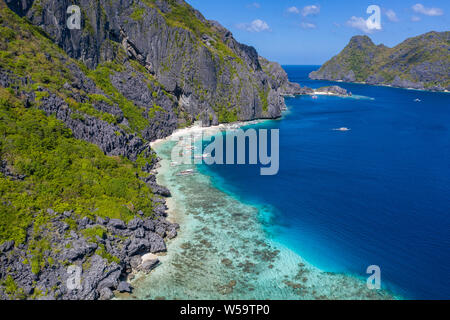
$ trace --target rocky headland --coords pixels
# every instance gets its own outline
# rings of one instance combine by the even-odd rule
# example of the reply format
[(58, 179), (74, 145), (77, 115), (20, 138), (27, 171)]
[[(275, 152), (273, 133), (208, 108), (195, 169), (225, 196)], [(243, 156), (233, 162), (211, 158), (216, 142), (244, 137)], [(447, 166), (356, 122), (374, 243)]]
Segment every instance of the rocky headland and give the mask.
[(448, 53), (450, 49), (450, 32), (431, 32), (408, 39), (393, 48), (389, 48), (381, 44), (376, 46), (368, 36), (354, 36), (344, 50), (324, 64), (319, 70), (311, 73), (310, 78), (316, 80), (322, 80), (352, 82), (363, 83), (373, 85), (385, 85), (394, 87), (434, 91), (450, 91), (450, 58)]
[(323, 87), (313, 90), (314, 94), (318, 95), (322, 94), (323, 95), (330, 95), (343, 97), (347, 97), (352, 96), (352, 93), (341, 87), (337, 86), (325, 86), (327, 87)]

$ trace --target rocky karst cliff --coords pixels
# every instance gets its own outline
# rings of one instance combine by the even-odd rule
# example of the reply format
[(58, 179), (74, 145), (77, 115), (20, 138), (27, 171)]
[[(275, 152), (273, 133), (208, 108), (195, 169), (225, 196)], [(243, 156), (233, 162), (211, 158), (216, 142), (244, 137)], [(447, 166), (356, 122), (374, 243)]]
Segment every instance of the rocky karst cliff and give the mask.
[(436, 91), (450, 90), (450, 57), (448, 53), (450, 49), (450, 32), (430, 32), (407, 40), (392, 48), (381, 45), (376, 46), (368, 36), (354, 36), (343, 51), (326, 63), (318, 70), (310, 74), (310, 79), (352, 82), (363, 82), (375, 85), (390, 85), (395, 87), (421, 89)]
[[(167, 105), (161, 106), (181, 124), (188, 124), (197, 119), (201, 120), (206, 124), (238, 120), (249, 120), (257, 118), (274, 118), (280, 116), (280, 110), (284, 104), (277, 93), (277, 87), (273, 88), (269, 84), (270, 78), (262, 69), (255, 49), (237, 42), (229, 31), (222, 27), (218, 22), (206, 20), (201, 14), (183, 1), (139, 0), (126, 0), (120, 1), (100, 0), (96, 1), (86, 0), (77, 1), (82, 13), (82, 30), (69, 30), (66, 26), (67, 15), (66, 10), (73, 1), (65, 0), (37, 0), (23, 2), (24, 6), (12, 5), (18, 1), (11, 1), (11, 7), (20, 15), (25, 16), (35, 25), (43, 29), (70, 57), (80, 60), (90, 69), (95, 69), (104, 62), (116, 59), (121, 65), (124, 59), (131, 59), (139, 63), (143, 68), (137, 71), (149, 72), (165, 90), (176, 98), (175, 105)], [(132, 82), (126, 81), (120, 89), (124, 96), (130, 95), (141, 96), (146, 94), (146, 88), (135, 87)], [(140, 101), (147, 106), (155, 102), (151, 98)], [(133, 71), (128, 74), (116, 75), (125, 80)], [(126, 54), (121, 58), (121, 51)]]
[[(130, 291), (124, 279), (132, 270), (149, 271), (157, 265), (157, 259), (142, 261), (141, 255), (165, 251), (164, 239), (176, 237), (178, 226), (165, 220), (165, 197), (171, 196), (168, 190), (156, 184), (153, 170), (158, 160), (149, 146), (150, 141), (170, 135), (174, 130), (201, 119), (206, 126), (223, 122), (280, 117), (285, 95), (304, 93), (306, 89), (290, 83), (282, 67), (260, 57), (254, 48), (238, 43), (229, 31), (216, 22), (207, 20), (197, 11), (183, 1), (120, 0), (33, 0), (0, 0), (0, 196), (0, 298), (8, 299), (110, 299), (114, 290)], [(69, 30), (66, 26), (68, 6), (75, 3), (81, 7), (81, 30)], [(67, 271), (71, 264), (82, 268), (81, 289), (69, 290), (67, 285), (70, 275)]]

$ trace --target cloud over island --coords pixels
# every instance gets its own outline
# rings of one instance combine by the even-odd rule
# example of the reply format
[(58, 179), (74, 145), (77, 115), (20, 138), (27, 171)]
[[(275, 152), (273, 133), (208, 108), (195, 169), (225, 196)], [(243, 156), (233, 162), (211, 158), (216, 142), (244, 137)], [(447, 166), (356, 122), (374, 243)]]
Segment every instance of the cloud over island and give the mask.
[(434, 7), (428, 8), (423, 5), (419, 3), (416, 3), (412, 8), (414, 12), (425, 15), (430, 16), (442, 16), (444, 12), (443, 11), (442, 9)]
[(237, 28), (250, 32), (258, 32), (269, 31), (271, 30), (268, 24), (264, 21), (260, 19), (255, 19), (257, 20), (254, 20), (250, 23), (241, 23), (237, 24)]

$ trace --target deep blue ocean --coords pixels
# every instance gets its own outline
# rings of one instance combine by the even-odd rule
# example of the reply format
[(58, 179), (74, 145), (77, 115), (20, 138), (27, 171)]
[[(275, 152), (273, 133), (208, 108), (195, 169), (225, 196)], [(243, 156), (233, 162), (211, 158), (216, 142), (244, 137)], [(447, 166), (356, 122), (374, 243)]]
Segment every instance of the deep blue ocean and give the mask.
[[(317, 100), (307, 96), (286, 99), (288, 110), (282, 119), (251, 126), (255, 128), (280, 129), (280, 170), (277, 176), (259, 176), (259, 166), (239, 165), (201, 165), (201, 171), (211, 176), (215, 185), (242, 201), (261, 208), (261, 219), (266, 224), (267, 234), (296, 252), (306, 260), (325, 271), (346, 273), (367, 278), (366, 270), (369, 265), (380, 265), (382, 286), (406, 298), (425, 299), (450, 299), (450, 94), (426, 92), (346, 83), (338, 83), (355, 95), (369, 97), (362, 99), (319, 96)], [(314, 88), (337, 83), (308, 80), (308, 74), (320, 66), (284, 66), (291, 81)], [(332, 130), (341, 127), (351, 128), (346, 132)]]

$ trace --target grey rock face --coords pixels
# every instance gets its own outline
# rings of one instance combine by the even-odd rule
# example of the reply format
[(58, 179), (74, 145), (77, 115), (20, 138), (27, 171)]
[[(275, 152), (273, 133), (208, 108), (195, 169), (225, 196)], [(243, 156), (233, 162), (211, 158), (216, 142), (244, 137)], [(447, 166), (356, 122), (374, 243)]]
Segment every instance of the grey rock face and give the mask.
[(314, 91), (310, 88), (306, 87), (301, 87), (300, 84), (290, 82), (287, 74), (280, 64), (275, 62), (271, 62), (264, 58), (260, 57), (258, 60), (262, 69), (270, 78), (270, 85), (273, 89), (277, 91), (280, 96), (303, 95), (310, 94)]
[(129, 293), (133, 292), (131, 287), (127, 282), (123, 281), (121, 282), (120, 282), (117, 288), (118, 291), (122, 293), (124, 292)]
[(171, 228), (167, 233), (167, 237), (168, 239), (172, 239), (176, 237), (177, 236), (177, 232), (175, 228)]
[(167, 249), (166, 248), (165, 241), (164, 243), (163, 238), (158, 235), (154, 233), (150, 233), (148, 238), (151, 246), (150, 249), (151, 252), (154, 253), (166, 252)]
[(71, 262), (83, 257), (94, 252), (97, 248), (97, 245), (92, 243), (88, 243), (83, 239), (79, 240), (76, 240), (71, 242), (72, 246), (72, 248), (64, 252), (62, 256), (63, 260), (66, 260)]
[(424, 89), (424, 87), (423, 83), (418, 83), (403, 79), (400, 79), (400, 77), (396, 76), (394, 80), (392, 81), (391, 85), (396, 87), (407, 88), (420, 89)]
[[(262, 70), (255, 48), (238, 43), (230, 32), (214, 21), (208, 21), (197, 11), (193, 11), (199, 22), (214, 31), (228, 47), (232, 55), (225, 57), (226, 63), (221, 62), (223, 52), (216, 52), (215, 44), (218, 40), (206, 34), (197, 35), (188, 30), (170, 26), (163, 15), (171, 11), (173, 6), (164, 1), (157, 1), (158, 10), (148, 6), (141, 0), (114, 1), (100, 0), (97, 6), (92, 6), (90, 0), (82, 0), (77, 3), (82, 9), (83, 14), (82, 30), (67, 30), (65, 23), (67, 19), (66, 9), (72, 2), (68, 0), (40, 0), (41, 10), (34, 7), (18, 11), (22, 15), (26, 15), (32, 23), (43, 28), (57, 44), (61, 46), (71, 57), (82, 60), (89, 68), (95, 68), (100, 62), (114, 58), (117, 54), (110, 42), (119, 44), (125, 51), (129, 58), (137, 61), (158, 79), (164, 88), (178, 99), (178, 107), (193, 120), (197, 116), (206, 123), (212, 124), (210, 118), (218, 118), (218, 108), (231, 102), (230, 110), (237, 109), (239, 120), (252, 120), (256, 118), (275, 118), (280, 116), (285, 103), (280, 97), (280, 85), (273, 82), (271, 77)], [(155, 102), (147, 92), (142, 81), (130, 78), (123, 74), (117, 74), (112, 77), (113, 85), (125, 96), (139, 105), (147, 107)], [(168, 113), (157, 115), (158, 129), (163, 130), (160, 134), (156, 128), (146, 131), (145, 138), (151, 140), (170, 134), (177, 125), (177, 119), (169, 106), (174, 104), (168, 101), (156, 101)], [(135, 20), (129, 17), (137, 7), (146, 10), (141, 19)], [(261, 92), (266, 92), (268, 104), (267, 109), (261, 98)], [(190, 7), (183, 1), (177, 1), (178, 5)], [(90, 85), (82, 80), (79, 86)]]
[(14, 243), (15, 245), (14, 241), (8, 241), (4, 242), (1, 246), (0, 244), (0, 252), (7, 252), (14, 248)]
[[(81, 296), (85, 299), (89, 300), (98, 299), (99, 295), (98, 288), (99, 284), (112, 274), (114, 273), (114, 277), (117, 277), (113, 281), (112, 279), (108, 280), (114, 283), (120, 275), (120, 271), (117, 273), (116, 271), (120, 270), (119, 266), (113, 263), (114, 264), (109, 265), (107, 261), (99, 256), (94, 254), (90, 260), (91, 267), (86, 271), (83, 272), (83, 280), (82, 285)], [(104, 285), (101, 289), (107, 286)]]
[(114, 296), (113, 292), (108, 288), (102, 288), (104, 289), (100, 290), (100, 300), (109, 300), (113, 298)]
[(155, 231), (155, 222), (153, 221), (154, 220), (148, 219), (144, 221), (144, 228), (149, 231)]
[(130, 264), (133, 269), (137, 269), (141, 264), (142, 263), (142, 259), (141, 256), (137, 255), (135, 256), (133, 256), (130, 261)]
[(376, 75), (371, 75), (367, 78), (366, 83), (373, 85), (383, 84), (385, 81), (384, 77), (378, 74), (374, 74)]
[(146, 239), (138, 238), (134, 238), (128, 246), (128, 255), (131, 256), (142, 254), (149, 251), (151, 249), (151, 245), (149, 241)]
[(142, 225), (143, 227), (143, 221), (140, 219), (136, 218), (132, 220), (128, 223), (128, 229), (132, 230), (136, 230), (136, 229), (141, 227)]
[(160, 87), (154, 84), (149, 84), (141, 73), (136, 73), (134, 69), (127, 65), (127, 71), (118, 73), (111, 76), (111, 81), (114, 87), (128, 99), (134, 102), (134, 104), (147, 110), (144, 114), (151, 112), (152, 116), (147, 116), (148, 125), (142, 132), (144, 139), (151, 141), (165, 137), (169, 135), (177, 128), (178, 122), (176, 114), (174, 113), (177, 106), (176, 102), (172, 100), (162, 92)]
[(152, 270), (156, 268), (159, 263), (159, 260), (157, 259), (153, 259), (155, 260), (148, 260), (141, 264), (138, 269), (140, 271), (147, 273), (151, 272)]
[(31, 7), (33, 3), (36, 0), (5, 0), (6, 3), (13, 11), (22, 16), (26, 14)]
[(166, 234), (166, 229), (162, 226), (157, 226), (155, 231), (159, 236), (164, 237)]
[(126, 229), (126, 225), (125, 224), (122, 220), (116, 219), (111, 219), (107, 224), (113, 228), (118, 229), (122, 229), (120, 230)]
[[(65, 101), (53, 94), (49, 94), (49, 96), (41, 99), (40, 108), (50, 115), (54, 114), (57, 118), (63, 121), (72, 131), (75, 138), (87, 141), (97, 145), (108, 155), (121, 155), (129, 158), (133, 160), (142, 152), (149, 148), (142, 140), (133, 134), (127, 134), (119, 127), (91, 116), (84, 115), (82, 120), (73, 117), (74, 112), (68, 106)], [(120, 135), (116, 134), (118, 131)]]
[(346, 74), (342, 67), (338, 64), (329, 64), (331, 65), (327, 65), (327, 67), (320, 70), (311, 72), (309, 75), (310, 79), (315, 80), (327, 80), (334, 81), (343, 80)]
[(352, 82), (356, 81), (356, 77), (354, 72), (352, 71), (354, 70), (350, 70), (343, 78), (343, 81), (348, 82)]
[(97, 290), (99, 290), (101, 295), (101, 293), (104, 288), (108, 288), (108, 289), (112, 288), (116, 288), (118, 286), (119, 280), (121, 274), (120, 270), (116, 270), (118, 271), (111, 272), (106, 278), (99, 282), (98, 287), (97, 285)]
[(156, 183), (156, 176), (152, 175), (150, 177), (142, 179), (145, 183), (146, 182), (151, 189), (152, 191), (155, 195), (159, 195), (165, 197), (170, 197), (171, 195), (170, 191), (165, 187), (161, 186)]

